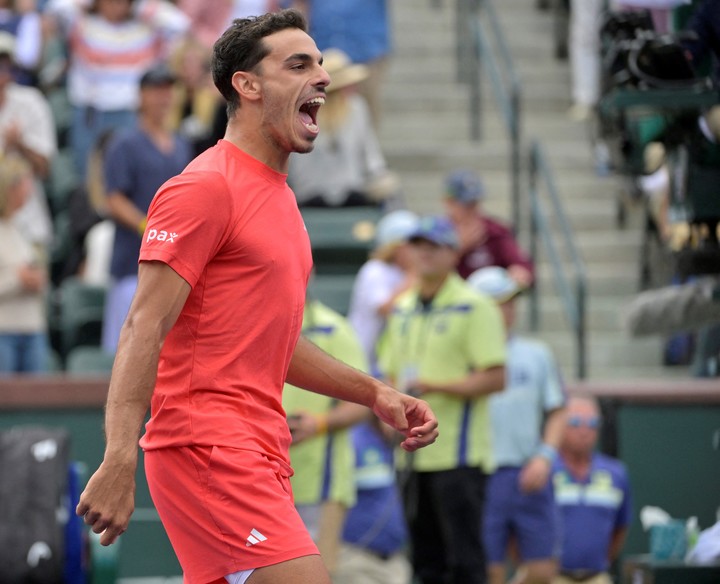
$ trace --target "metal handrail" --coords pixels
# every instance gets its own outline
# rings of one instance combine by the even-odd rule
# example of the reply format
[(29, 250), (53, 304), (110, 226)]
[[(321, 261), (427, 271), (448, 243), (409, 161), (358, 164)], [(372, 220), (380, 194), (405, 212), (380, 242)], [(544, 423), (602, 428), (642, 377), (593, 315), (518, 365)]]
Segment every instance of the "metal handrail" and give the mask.
[[(529, 167), (530, 231), (530, 251), (533, 262), (537, 266), (539, 248), (538, 239), (542, 241), (546, 253), (550, 261), (554, 281), (576, 340), (576, 374), (579, 380), (587, 376), (586, 333), (587, 285), (586, 269), (576, 244), (573, 232), (562, 205), (551, 168), (543, 149), (537, 141), (533, 141), (530, 148)], [(537, 330), (539, 325), (539, 288), (537, 280), (530, 293), (530, 330)], [(540, 194), (545, 193), (551, 204), (556, 221), (560, 228), (559, 235), (550, 228), (545, 207)], [(564, 249), (569, 257), (574, 272), (572, 280), (566, 273), (556, 237), (561, 237)]]
[[(481, 84), (482, 72), (486, 72), (494, 97), (501, 111), (510, 143), (511, 214), (513, 230), (520, 231), (521, 209), (521, 112), (522, 98), (521, 83), (515, 69), (509, 47), (492, 0), (459, 0), (458, 9), (458, 22), (467, 15), (471, 15), (467, 21), (467, 33), (471, 38), (470, 49), (461, 35), (458, 40), (460, 48), (458, 54), (460, 61), (459, 74), (465, 72), (470, 88), (470, 105), (471, 137), (475, 140), (479, 140), (482, 134), (481, 127), (482, 105)], [(460, 6), (470, 4), (462, 11)]]

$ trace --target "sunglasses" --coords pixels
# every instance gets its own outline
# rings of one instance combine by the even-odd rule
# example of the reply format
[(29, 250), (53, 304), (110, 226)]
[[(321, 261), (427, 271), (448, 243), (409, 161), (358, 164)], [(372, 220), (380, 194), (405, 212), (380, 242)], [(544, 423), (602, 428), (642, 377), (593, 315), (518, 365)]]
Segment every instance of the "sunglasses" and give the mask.
[(571, 427), (577, 428), (585, 426), (591, 429), (597, 429), (600, 424), (600, 418), (596, 416), (590, 417), (572, 416), (567, 419), (567, 425)]

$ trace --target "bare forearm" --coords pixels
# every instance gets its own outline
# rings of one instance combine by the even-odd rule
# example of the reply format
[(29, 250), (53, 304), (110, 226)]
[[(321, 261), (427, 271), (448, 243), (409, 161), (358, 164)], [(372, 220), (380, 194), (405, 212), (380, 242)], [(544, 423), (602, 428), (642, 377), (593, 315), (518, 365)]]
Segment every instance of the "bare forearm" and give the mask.
[(566, 423), (566, 410), (564, 407), (551, 411), (546, 420), (543, 435), (543, 443), (557, 449), (559, 448)]
[(612, 536), (610, 545), (609, 550), (609, 561), (612, 562), (618, 557), (623, 547), (626, 538), (627, 532), (626, 528), (616, 529)]
[(122, 330), (108, 395), (105, 415), (106, 457), (126, 462), (135, 462), (137, 458), (137, 443), (145, 416), (149, 407), (155, 383), (160, 349), (158, 333), (152, 329), (135, 325), (133, 319), (129, 319)]
[(140, 227), (143, 223), (146, 217), (145, 213), (141, 210), (128, 198), (122, 193), (116, 191), (109, 194), (107, 198), (107, 208), (112, 218), (119, 224), (133, 230), (140, 231)]
[(287, 382), (298, 387), (320, 394), (370, 407), (374, 404), (377, 390), (381, 383), (371, 377), (347, 365), (327, 354), (302, 336), (298, 342), (291, 361), (287, 377)]
[(418, 384), (418, 388), (422, 394), (429, 393), (443, 393), (465, 398), (472, 398), (500, 391), (505, 387), (505, 370), (504, 366), (497, 366), (486, 369), (475, 371), (464, 377), (455, 381), (444, 383), (430, 383), (422, 382)]

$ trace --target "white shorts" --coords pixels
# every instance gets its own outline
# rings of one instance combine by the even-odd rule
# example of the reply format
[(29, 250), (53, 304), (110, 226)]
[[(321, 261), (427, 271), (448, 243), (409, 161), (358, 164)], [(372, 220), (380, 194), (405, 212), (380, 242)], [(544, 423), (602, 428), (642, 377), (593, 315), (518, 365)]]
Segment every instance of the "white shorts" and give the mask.
[(230, 584), (245, 584), (247, 580), (254, 571), (254, 568), (249, 570), (239, 571), (225, 576), (225, 580)]

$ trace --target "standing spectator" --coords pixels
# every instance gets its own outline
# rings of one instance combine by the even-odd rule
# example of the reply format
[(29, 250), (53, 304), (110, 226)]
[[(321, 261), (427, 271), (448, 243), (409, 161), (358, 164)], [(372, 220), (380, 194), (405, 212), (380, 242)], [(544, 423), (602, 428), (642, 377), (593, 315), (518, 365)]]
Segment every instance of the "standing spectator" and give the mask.
[(138, 123), (129, 129), (116, 131), (104, 154), (104, 172), (108, 211), (116, 225), (110, 267), (112, 281), (105, 305), (102, 335), (102, 346), (109, 353), (115, 353), (121, 328), (127, 314), (137, 285), (138, 257), (146, 222), (147, 211), (157, 190), (163, 183), (183, 170), (192, 158), (191, 146), (183, 139), (168, 130), (167, 120), (176, 78), (165, 66), (160, 65), (147, 70), (140, 79), (140, 103)]
[(434, 410), (443, 429), (433, 449), (415, 453), (410, 460), (397, 459), (408, 474), (403, 490), (406, 517), (409, 525), (414, 573), (420, 584), (481, 584), (486, 582), (486, 567), (481, 531), (486, 473), (493, 471), (488, 395), (503, 389), (505, 382), (505, 335), (500, 312), (491, 299), (474, 291), (454, 271), (458, 259), (459, 241), (450, 221), (444, 217), (423, 218), (409, 239), (413, 249), (418, 283), (397, 299), (381, 342), (380, 369), (400, 391), (422, 396)]
[(33, 245), (13, 222), (13, 218), (26, 202), (33, 189), (33, 177), (30, 165), (18, 155), (8, 155), (0, 160), (0, 374), (17, 373), (33, 373), (45, 371), (48, 363), (48, 341), (46, 329), (45, 295), (48, 281), (47, 270)]
[(365, 99), (356, 92), (357, 83), (367, 77), (367, 68), (360, 64), (353, 64), (345, 53), (336, 49), (329, 49), (324, 52), (323, 66), (333, 80), (327, 90), (326, 103), (319, 112), (318, 123), (323, 130), (317, 139), (313, 151), (307, 155), (293, 154), (290, 159), (289, 182), (301, 206), (335, 207), (379, 204), (397, 194), (398, 182), (394, 175), (388, 172), (385, 159), (370, 118)]
[(567, 408), (567, 424), (561, 444), (560, 454), (553, 468), (553, 478), (556, 502), (559, 506), (562, 518), (563, 543), (559, 576), (553, 584), (571, 584), (579, 582), (586, 584), (611, 584), (612, 580), (608, 572), (611, 563), (616, 560), (623, 546), (631, 519), (630, 485), (625, 467), (620, 461), (595, 451), (601, 419), (597, 403), (592, 399), (584, 397), (574, 397), (569, 400)]
[(522, 563), (518, 568), (512, 584), (550, 584), (557, 572), (557, 561), (560, 550), (560, 527), (552, 490), (551, 471), (565, 426), (565, 394), (556, 363), (548, 347), (539, 341), (522, 338), (512, 333), (516, 317), (516, 299), (521, 289), (504, 268), (487, 266), (470, 275), (468, 282), (472, 288), (493, 298), (499, 305), (508, 333), (506, 371), (507, 385), (503, 392), (490, 396), (490, 414), (495, 462), (498, 468), (489, 479), (485, 511), (484, 538), (489, 563), (488, 572), (490, 584), (505, 584), (509, 545), (512, 540), (516, 546)]
[(340, 2), (336, 0), (295, 0), (294, 5), (307, 15), (310, 23), (310, 34), (323, 52), (330, 48), (336, 48), (345, 52), (353, 63), (362, 64), (368, 68), (368, 75), (361, 87), (361, 92), (367, 101), (375, 128), (379, 127), (381, 116), (381, 90), (391, 51), (391, 25), (387, 0), (344, 0)]
[(14, 82), (12, 72), (15, 65), (15, 38), (7, 32), (0, 32), (0, 152), (18, 154), (30, 164), (34, 177), (33, 188), (29, 198), (23, 207), (14, 216), (15, 223), (31, 242), (46, 253), (54, 235), (43, 184), (49, 173), (50, 161), (57, 151), (56, 129), (49, 105), (45, 98), (37, 89), (20, 85)]
[(521, 249), (512, 232), (507, 226), (483, 212), (481, 203), (485, 195), (484, 187), (480, 178), (473, 171), (459, 170), (449, 174), (446, 180), (446, 191), (444, 201), (446, 213), (453, 223), (458, 232), (461, 246), (461, 255), (457, 269), (461, 277), (466, 278), (473, 272), (486, 266), (497, 266), (505, 268), (513, 279), (523, 288), (529, 287), (534, 279), (532, 262), (526, 253)]
[[(347, 509), (355, 502), (353, 479), (354, 459), (348, 428), (370, 415), (368, 408), (349, 402), (341, 402), (330, 397), (306, 392), (286, 383), (283, 393), (283, 407), (288, 414), (288, 422), (292, 437), (290, 458), (294, 471), (291, 481), (296, 508), (317, 545), (325, 565), (332, 576), (336, 570), (343, 523)], [(303, 336), (337, 359), (360, 370), (367, 370), (367, 363), (355, 333), (345, 318), (316, 300), (308, 300), (305, 307), (302, 332)]]
[(276, 0), (215, 0), (211, 3), (206, 0), (177, 0), (177, 5), (190, 19), (192, 37), (198, 41), (207, 48), (211, 49), (214, 43), (231, 24), (234, 19), (260, 15), (279, 10), (280, 1)]
[(408, 584), (411, 576), (411, 568), (407, 556), (408, 535), (394, 468), (393, 440), (394, 432), (375, 417), (368, 421), (353, 427), (351, 432), (356, 458), (355, 480), (358, 501), (348, 512), (343, 531), (343, 542), (337, 571), (333, 580), (334, 584)]
[(108, 129), (127, 127), (134, 123), (139, 100), (138, 81), (146, 70), (167, 57), (171, 43), (185, 33), (189, 26), (189, 20), (180, 10), (165, 0), (94, 0), (86, 7), (82, 0), (51, 0), (45, 10), (49, 16), (55, 17), (68, 44), (69, 66), (67, 82), (69, 100), (74, 109), (69, 138), (80, 179), (84, 181), (88, 153), (101, 134)]
[(417, 229), (418, 217), (413, 212), (406, 210), (397, 210), (387, 214), (377, 222), (375, 237), (375, 246), (370, 258), (360, 269), (354, 281), (348, 314), (348, 318), (357, 333), (368, 360), (373, 374), (378, 374), (377, 365), (376, 345), (396, 298), (414, 283), (411, 252), (407, 239)]

